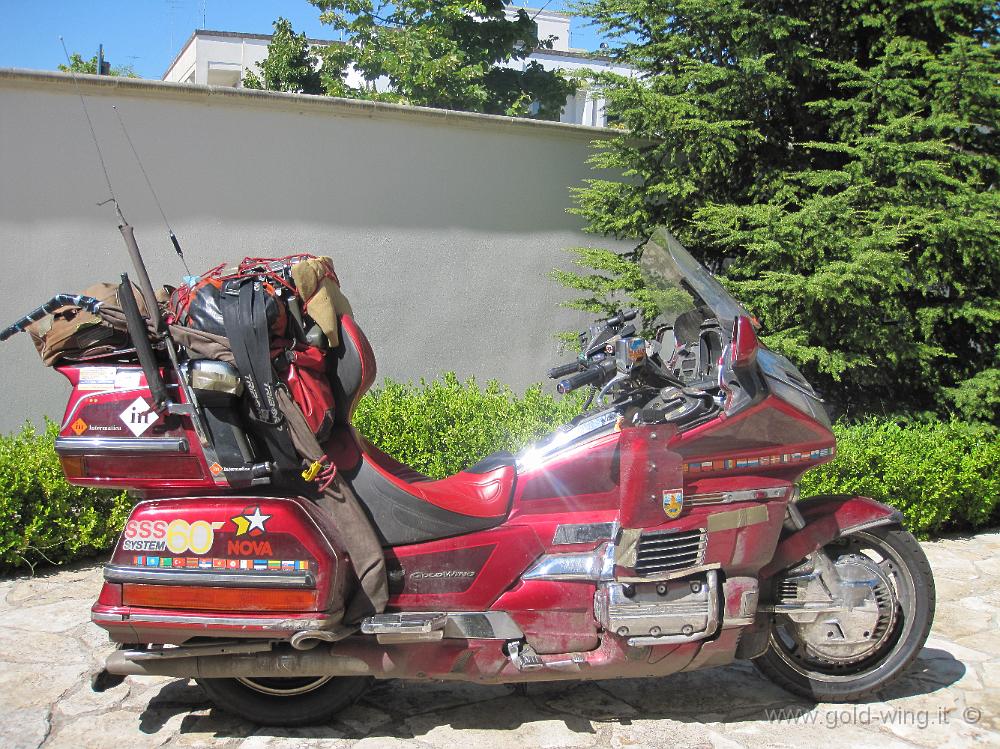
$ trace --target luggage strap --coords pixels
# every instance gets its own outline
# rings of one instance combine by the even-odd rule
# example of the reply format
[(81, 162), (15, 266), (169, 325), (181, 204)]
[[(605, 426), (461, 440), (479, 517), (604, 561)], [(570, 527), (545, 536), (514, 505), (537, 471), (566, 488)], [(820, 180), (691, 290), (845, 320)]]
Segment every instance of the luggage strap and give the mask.
[(284, 417), (276, 398), (277, 380), (270, 358), (269, 325), (266, 312), (266, 292), (260, 279), (254, 277), (230, 279), (224, 283), (220, 297), (220, 309), (236, 366), (244, 380), (245, 388), (250, 400), (251, 416), (260, 429), (254, 430), (264, 441), (279, 470), (292, 470), (297, 468), (300, 462), (291, 440)]

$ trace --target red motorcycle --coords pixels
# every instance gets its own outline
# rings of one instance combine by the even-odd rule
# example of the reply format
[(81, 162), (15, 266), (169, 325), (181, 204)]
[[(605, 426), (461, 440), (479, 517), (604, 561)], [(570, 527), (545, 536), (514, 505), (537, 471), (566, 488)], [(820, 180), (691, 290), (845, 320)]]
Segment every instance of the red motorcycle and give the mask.
[[(238, 370), (217, 360), (137, 361), (113, 356), (59, 367), (73, 387), (56, 447), (68, 480), (78, 485), (131, 488), (142, 494), (114, 550), (91, 618), (119, 644), (98, 683), (144, 674), (196, 679), (218, 706), (256, 722), (285, 726), (323, 721), (358, 698), (374, 678), (504, 683), (659, 676), (750, 659), (770, 678), (793, 693), (821, 701), (853, 701), (884, 687), (908, 668), (925, 642), (934, 614), (934, 584), (926, 558), (894, 509), (858, 495), (799, 497), (796, 483), (806, 470), (834, 459), (835, 439), (820, 399), (791, 362), (759, 343), (753, 319), (675, 239), (661, 229), (641, 255), (649, 340), (638, 333), (631, 310), (582, 333), (579, 359), (550, 372), (562, 394), (588, 385), (592, 392), (583, 413), (547, 438), (515, 455), (496, 452), (452, 477), (434, 481), (384, 454), (350, 426), (350, 414), (375, 377), (375, 360), (365, 336), (350, 315), (343, 315), (333, 386), (339, 421), (329, 442), (338, 467), (365, 508), (385, 551), (390, 596), (386, 610), (347, 627), (336, 616), (355, 578), (336, 525), (313, 501), (269, 488), (264, 463), (240, 475), (219, 468), (221, 451), (247, 449), (233, 415), (242, 384)], [(156, 409), (151, 380), (166, 388), (170, 408)]]

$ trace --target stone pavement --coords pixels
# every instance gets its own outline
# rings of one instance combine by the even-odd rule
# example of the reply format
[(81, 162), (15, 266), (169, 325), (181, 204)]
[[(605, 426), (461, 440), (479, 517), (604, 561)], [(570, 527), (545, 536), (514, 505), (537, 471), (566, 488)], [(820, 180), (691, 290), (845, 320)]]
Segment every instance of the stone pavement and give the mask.
[(939, 600), (932, 636), (911, 672), (869, 704), (819, 705), (800, 701), (767, 682), (747, 663), (665, 678), (532, 685), (526, 691), (505, 687), (380, 682), (359, 702), (328, 725), (305, 729), (260, 728), (215, 710), (195, 683), (162, 678), (133, 678), (101, 695), (91, 692), (88, 679), (110, 648), (102, 632), (89, 622), (89, 608), (100, 586), (99, 564), (0, 581), (0, 748), (211, 746), (247, 749), (315, 747), (374, 749), (381, 747), (496, 747), (753, 747), (874, 747), (1000, 747), (1000, 532), (924, 543), (936, 577)]

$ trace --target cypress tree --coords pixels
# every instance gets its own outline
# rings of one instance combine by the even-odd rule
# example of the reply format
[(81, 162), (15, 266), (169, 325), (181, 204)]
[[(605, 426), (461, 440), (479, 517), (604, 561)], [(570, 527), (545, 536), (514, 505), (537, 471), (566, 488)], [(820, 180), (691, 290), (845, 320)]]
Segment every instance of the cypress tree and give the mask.
[[(610, 118), (624, 133), (596, 149), (592, 164), (622, 177), (595, 177), (576, 193), (577, 209), (593, 232), (643, 242), (657, 224), (665, 224), (734, 291), (763, 324), (763, 340), (795, 361), (841, 413), (951, 410), (970, 418), (996, 420), (1000, 405), (1000, 196), (997, 121), (1000, 110), (1000, 59), (997, 54), (998, 16), (996, 4), (961, 0), (754, 2), (745, 0), (584, 0), (576, 7), (612, 39), (614, 56), (637, 69), (635, 78), (601, 75)], [(639, 282), (633, 266), (638, 249), (622, 256), (595, 249), (576, 250), (584, 274), (556, 273), (558, 280), (584, 293), (574, 306), (603, 313)]]

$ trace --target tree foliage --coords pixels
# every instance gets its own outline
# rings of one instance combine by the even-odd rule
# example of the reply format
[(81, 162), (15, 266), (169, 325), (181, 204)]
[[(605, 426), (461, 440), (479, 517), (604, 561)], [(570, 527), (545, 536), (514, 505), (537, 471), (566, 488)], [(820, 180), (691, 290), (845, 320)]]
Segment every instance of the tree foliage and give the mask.
[[(88, 60), (83, 59), (79, 53), (72, 53), (70, 56), (70, 65), (58, 64), (57, 69), (63, 72), (72, 72), (82, 74), (97, 75), (97, 56), (95, 55)], [(139, 77), (130, 65), (124, 66), (111, 66), (107, 75), (134, 78)]]
[(320, 94), (325, 93), (320, 67), (320, 58), (312, 52), (306, 34), (295, 34), (291, 24), (287, 19), (280, 17), (274, 23), (274, 32), (268, 47), (268, 54), (258, 65), (259, 73), (247, 69), (244, 74), (243, 85), (248, 88), (311, 94)]
[[(249, 72), (243, 82), (249, 87), (303, 92), (460, 110), (557, 120), (567, 97), (573, 90), (572, 84), (557, 71), (548, 71), (536, 62), (525, 60), (534, 50), (551, 48), (552, 39), (538, 39), (536, 24), (522, 9), (514, 20), (506, 19), (503, 0), (404, 0), (387, 4), (371, 0), (308, 0), (321, 11), (321, 20), (331, 26), (344, 40), (311, 51), (304, 35), (295, 35), (287, 21), (279, 18), (266, 60), (262, 63), (263, 79)], [(352, 83), (360, 74), (361, 84)]]
[[(598, 146), (591, 163), (623, 174), (621, 179), (593, 179), (577, 193), (577, 209), (595, 233), (642, 240), (663, 223), (716, 272), (763, 322), (766, 343), (795, 360), (838, 407), (846, 412), (955, 409), (970, 417), (996, 419), (1000, 406), (1000, 176), (998, 18), (995, 4), (969, 0), (753, 2), (743, 0), (584, 0), (577, 7), (613, 39), (616, 58), (638, 68), (636, 79), (600, 76), (611, 119), (629, 132)], [(590, 250), (577, 259), (590, 273), (562, 278), (586, 294), (577, 304), (602, 313), (622, 282), (608, 254)]]

